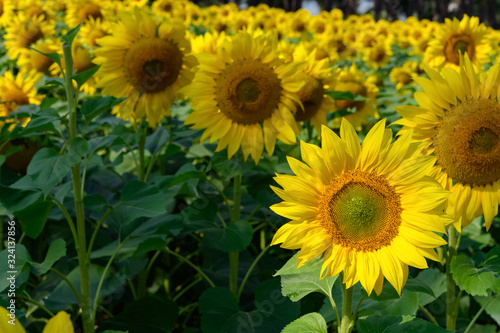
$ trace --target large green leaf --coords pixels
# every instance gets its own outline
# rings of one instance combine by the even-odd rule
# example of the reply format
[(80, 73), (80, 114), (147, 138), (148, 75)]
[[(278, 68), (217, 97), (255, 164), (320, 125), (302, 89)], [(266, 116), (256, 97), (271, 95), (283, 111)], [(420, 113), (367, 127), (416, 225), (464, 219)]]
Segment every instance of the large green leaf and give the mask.
[(283, 295), (288, 297), (294, 302), (299, 300), (313, 292), (319, 292), (327, 296), (331, 296), (333, 286), (338, 276), (330, 277), (320, 278), (322, 262), (322, 258), (316, 258), (311, 260), (299, 268), (296, 268), (299, 253), (296, 253), (274, 276), (281, 276), (282, 291)]
[(122, 225), (141, 217), (154, 217), (166, 213), (164, 196), (162, 194), (156, 187), (137, 180), (133, 180), (126, 183), (122, 191), (119, 202), (114, 206), (114, 210), (108, 217), (109, 220), (118, 225)]
[(227, 288), (215, 287), (206, 290), (200, 295), (198, 308), (202, 316), (202, 323), (201, 323), (203, 332), (210, 333), (221, 333), (221, 329), (228, 319), (235, 315), (239, 312), (239, 307), (235, 297)]
[(451, 261), (451, 270), (453, 277), (460, 289), (465, 291), (472, 296), (487, 296), (490, 290), (498, 294), (500, 293), (500, 246), (497, 246), (488, 252), (486, 260), (483, 262), (478, 264), (474, 262), (472, 258), (464, 254), (459, 254)]
[[(406, 283), (402, 290), (402, 294), (409, 292), (416, 292), (425, 294), (435, 298), (432, 288), (425, 282), (419, 279), (415, 279), (409, 278)], [(375, 292), (373, 292), (368, 296), (365, 290), (363, 288), (362, 293), (363, 295), (375, 300), (379, 301), (383, 301), (392, 299), (396, 299), (401, 298), (397, 292), (391, 284), (386, 280), (384, 280), (381, 294), (377, 296)]]
[(203, 243), (208, 246), (225, 252), (244, 251), (251, 241), (253, 234), (253, 227), (246, 221), (240, 220), (230, 224), (224, 228), (217, 228), (203, 229)]
[(419, 273), (415, 280), (420, 280), (427, 284), (432, 290), (434, 295), (424, 294), (419, 294), (419, 305), (424, 306), (430, 303), (440, 296), (446, 292), (447, 285), (446, 282), (446, 275), (434, 268), (429, 268), (424, 270)]
[(45, 201), (41, 196), (38, 200), (21, 210), (14, 213), (14, 215), (18, 220), (20, 224), (22, 229), (26, 234), (28, 236), (32, 238), (37, 238), (43, 230), (51, 209), (53, 205), (53, 203), (49, 201)]
[(59, 114), (55, 109), (51, 108), (46, 108), (48, 109), (43, 109), (33, 115), (30, 120), (26, 127), (22, 130), (22, 136), (30, 133), (41, 131), (39, 132), (47, 131), (60, 132), (59, 128), (60, 126), (60, 120), (61, 116)]
[(33, 184), (41, 190), (46, 197), (54, 187), (67, 175), (70, 170), (72, 165), (79, 162), (83, 156), (88, 152), (88, 144), (84, 139), (76, 138), (71, 144), (69, 152), (61, 155), (57, 150), (50, 148), (43, 148), (36, 153), (30, 163), (27, 169), (27, 175), (31, 177)]
[(327, 333), (327, 326), (324, 318), (318, 313), (310, 313), (303, 316), (289, 324), (280, 332), (282, 333)]
[(44, 261), (41, 263), (33, 263), (31, 270), (35, 275), (40, 275), (44, 274), (49, 271), (52, 266), (61, 258), (66, 255), (66, 242), (62, 239), (58, 239), (52, 242), (51, 242)]

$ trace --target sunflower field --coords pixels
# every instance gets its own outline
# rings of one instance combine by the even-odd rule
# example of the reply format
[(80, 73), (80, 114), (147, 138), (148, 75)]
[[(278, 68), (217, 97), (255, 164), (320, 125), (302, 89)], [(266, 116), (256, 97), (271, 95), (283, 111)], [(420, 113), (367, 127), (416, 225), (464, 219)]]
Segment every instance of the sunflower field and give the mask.
[(293, 12), (261, 5), (240, 10), (236, 4), (201, 6), (185, 0), (0, 0), (0, 273), (0, 333), (247, 333), (352, 332), (367, 333), (430, 332), (500, 333), (500, 79), (500, 33), (468, 15), (441, 23), (409, 17), (404, 21), (375, 20), (371, 14), (346, 16), (338, 8), (313, 15), (303, 9)]

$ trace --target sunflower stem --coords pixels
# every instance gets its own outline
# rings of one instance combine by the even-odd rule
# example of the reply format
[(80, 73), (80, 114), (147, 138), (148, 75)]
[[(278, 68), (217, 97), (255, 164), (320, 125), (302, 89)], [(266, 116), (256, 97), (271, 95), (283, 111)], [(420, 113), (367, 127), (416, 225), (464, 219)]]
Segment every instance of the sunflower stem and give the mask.
[[(237, 287), (238, 277), (239, 253), (240, 252), (237, 251), (229, 253), (230, 274), (229, 279), (229, 289), (235, 296), (238, 300), (238, 285)], [(234, 223), (240, 219), (241, 188), (242, 174), (237, 174), (234, 179), (233, 208), (232, 223)]]
[[(90, 281), (89, 274), (90, 260), (87, 256), (86, 243), (86, 236), (85, 217), (83, 199), (83, 189), (81, 185), (82, 181), (80, 174), (81, 161), (71, 166), (71, 176), (73, 184), (74, 200), (76, 215), (76, 235), (78, 240), (75, 244), (78, 256), (80, 275), (81, 298), (80, 305), (82, 312), (83, 333), (94, 333), (94, 323), (92, 319), (92, 311), (90, 301)], [(72, 80), (73, 60), (71, 52), (71, 45), (63, 44), (63, 53), (65, 64), (65, 71), (64, 76), (70, 121), (68, 131), (69, 143), (68, 150), (70, 150), (72, 141), (78, 136), (78, 131), (76, 117), (76, 105), (78, 92), (75, 92)]]
[(450, 226), (448, 232), (448, 251), (446, 263), (447, 288), (446, 301), (446, 326), (447, 330), (455, 330), (457, 313), (456, 313), (455, 309), (456, 293), (455, 295), (456, 284), (453, 278), (451, 271), (451, 262), (453, 258), (457, 252), (457, 247), (458, 233), (456, 229), (452, 226)]
[(476, 314), (464, 332), (465, 333), (469, 333), (473, 327), (476, 321), (482, 313), (491, 302), (498, 297), (500, 297), (500, 295), (494, 295), (496, 296), (492, 296), (481, 308)]
[(352, 311), (353, 288), (346, 288), (346, 285), (342, 282), (341, 286), (343, 298), (342, 311), (342, 316), (340, 325), (338, 331), (340, 333), (350, 333), (354, 326), (355, 318), (353, 318)]

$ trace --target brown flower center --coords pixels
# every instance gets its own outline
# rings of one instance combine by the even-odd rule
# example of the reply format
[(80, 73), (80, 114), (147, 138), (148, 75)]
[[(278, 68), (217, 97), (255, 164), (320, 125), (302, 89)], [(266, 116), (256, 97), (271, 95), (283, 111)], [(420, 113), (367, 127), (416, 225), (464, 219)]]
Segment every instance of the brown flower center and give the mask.
[(142, 39), (134, 43), (125, 56), (125, 65), (130, 83), (143, 93), (156, 93), (164, 90), (176, 81), (182, 69), (183, 61), (183, 53), (173, 42), (157, 38), (150, 39)]
[(216, 98), (221, 111), (229, 118), (237, 123), (244, 124), (253, 124), (261, 122), (270, 117), (277, 107), (280, 100), (282, 87), (279, 79), (273, 69), (268, 65), (256, 60), (247, 60), (237, 61), (227, 66), (225, 70), (220, 74), (216, 80)]
[(298, 95), (303, 105), (304, 110), (298, 106), (295, 115), (295, 119), (298, 121), (305, 121), (312, 118), (317, 112), (320, 108), (323, 101), (324, 95), (324, 90), (319, 80), (309, 77), (307, 82), (301, 89), (298, 93)]
[(500, 106), (498, 102), (488, 99), (471, 99), (463, 102), (446, 112), (442, 121), (437, 129), (433, 139), (437, 161), (454, 181), (467, 185), (478, 186), (494, 183), (500, 179)]
[(475, 47), (474, 42), (470, 36), (466, 35), (457, 35), (451, 37), (446, 43), (444, 51), (447, 61), (453, 63), (458, 66), (460, 62), (459, 56), (460, 52), (463, 55), (466, 51), (471, 60), (473, 59), (475, 54)]

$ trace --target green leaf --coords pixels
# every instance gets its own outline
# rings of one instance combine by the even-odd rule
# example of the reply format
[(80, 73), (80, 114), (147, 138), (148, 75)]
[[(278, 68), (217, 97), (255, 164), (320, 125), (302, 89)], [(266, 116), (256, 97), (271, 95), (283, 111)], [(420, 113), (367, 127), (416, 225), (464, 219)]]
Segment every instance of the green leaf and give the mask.
[(152, 134), (146, 137), (145, 148), (153, 154), (155, 154), (159, 152), (170, 139), (170, 135), (168, 131), (167, 131), (162, 127), (158, 127)]
[(14, 213), (22, 210), (34, 203), (40, 199), (42, 195), (40, 192), (26, 191), (21, 191), (17, 189), (12, 187), (8, 187), (0, 186), (0, 203), (11, 212)]
[(14, 216), (16, 216), (20, 224), (22, 229), (26, 234), (28, 236), (34, 239), (38, 237), (42, 231), (44, 227), (48, 217), (53, 204), (44, 200), (41, 196), (37, 201), (23, 209), (14, 213)]
[(152, 238), (148, 238), (143, 241), (137, 246), (136, 250), (133, 255), (135, 256), (152, 251), (164, 249), (166, 245), (166, 242), (164, 238), (158, 237), (150, 237)]
[(70, 48), (72, 44), (74, 39), (78, 33), (82, 25), (82, 23), (79, 24), (79, 25), (74, 28), (70, 30), (62, 37), (62, 41), (66, 43)]
[(320, 280), (321, 268), (323, 261), (320, 257), (311, 260), (299, 268), (296, 268), (299, 253), (296, 253), (274, 276), (281, 276), (282, 294), (288, 297), (295, 302), (301, 299), (312, 292), (319, 292), (330, 298), (332, 294), (332, 288), (338, 276), (330, 277), (326, 277)]
[(88, 151), (88, 144), (84, 143), (85, 140), (79, 138), (79, 140), (75, 139), (72, 144), (70, 152), (61, 156), (57, 150), (50, 148), (43, 148), (36, 153), (27, 168), (27, 175), (31, 177), (34, 185), (41, 189), (46, 197), (54, 187), (67, 175), (71, 168), (71, 165), (80, 161), (81, 157), (79, 154), (85, 151), (85, 145)]
[(101, 65), (97, 65), (99, 66), (95, 66), (82, 72), (72, 76), (72, 79), (76, 81), (78, 86), (78, 89), (80, 89), (83, 85), (86, 82), (98, 71)]
[(333, 99), (338, 100), (360, 101), (365, 101), (369, 99), (361, 95), (353, 94), (352, 92), (348, 91), (328, 91), (324, 93), (332, 97)]
[(65, 86), (65, 82), (63, 78), (52, 78), (49, 80), (45, 81), (45, 84), (48, 85), (59, 85), (63, 87)]
[(255, 299), (256, 309), (250, 312), (244, 312), (240, 310), (234, 296), (228, 289), (217, 287), (206, 290), (201, 296), (199, 300), (199, 310), (202, 316), (201, 323), (202, 331), (206, 333), (231, 333), (235, 332), (256, 333), (271, 333), (280, 332), (286, 325), (299, 316), (300, 312), (300, 304), (292, 302), (281, 295), (279, 281), (278, 279), (269, 279), (259, 284), (255, 292)]
[[(402, 290), (402, 294), (409, 292), (416, 292), (423, 293), (432, 297), (435, 298), (435, 296), (431, 287), (427, 285), (424, 281), (416, 279), (409, 278), (406, 283)], [(364, 289), (362, 289), (362, 294), (366, 297), (379, 301), (383, 301), (387, 300), (401, 298), (397, 292), (391, 284), (386, 280), (384, 280), (381, 294), (377, 296), (375, 292), (373, 292), (368, 296)]]
[(419, 273), (415, 280), (420, 280), (427, 284), (431, 288), (433, 292), (434, 296), (422, 294), (419, 295), (419, 305), (424, 306), (432, 302), (441, 295), (446, 292), (447, 287), (446, 276), (445, 274), (434, 268), (429, 268), (424, 270)]
[(97, 151), (103, 148), (108, 148), (117, 145), (123, 144), (125, 142), (121, 138), (115, 135), (106, 135), (108, 136), (104, 136), (93, 138), (89, 140), (88, 139), (89, 149), (89, 154), (92, 154)]
[(227, 288), (215, 287), (206, 290), (200, 295), (198, 308), (202, 316), (201, 323), (202, 331), (208, 333), (222, 333), (221, 329), (228, 319), (235, 315), (239, 312), (239, 307), (235, 297)]
[(413, 317), (379, 316), (371, 316), (369, 317), (359, 318), (357, 322), (358, 333), (417, 333), (421, 332), (430, 333), (440, 333), (453, 332), (437, 326), (429, 322), (422, 319)]
[(120, 225), (131, 221), (140, 217), (154, 217), (166, 213), (165, 204), (165, 200), (161, 192), (156, 187), (137, 180), (133, 180), (126, 183), (121, 193), (120, 200), (116, 206), (115, 204), (114, 211), (107, 217)]
[(475, 300), (482, 306), (483, 306), (489, 301), (491, 297), (495, 297), (496, 296), (496, 298), (494, 299), (486, 306), (485, 311), (493, 320), (495, 320), (498, 325), (500, 325), (500, 297), (497, 295), (494, 296), (474, 296), (474, 300)]
[(318, 313), (310, 313), (305, 315), (294, 321), (285, 327), (281, 332), (282, 333), (327, 333), (327, 326), (324, 318)]
[(126, 98), (117, 98), (109, 96), (104, 97), (89, 99), (85, 100), (82, 104), (80, 110), (87, 122), (89, 122), (100, 114), (111, 109), (113, 107), (117, 105), (122, 102)]
[(36, 49), (32, 47), (27, 47), (47, 57), (58, 64), (60, 67), (61, 65), (61, 58), (59, 54), (57, 53), (45, 53)]
[(22, 131), (22, 135), (24, 135), (35, 132), (39, 131), (44, 132), (42, 131), (47, 131), (60, 132), (59, 128), (60, 124), (59, 118), (61, 118), (59, 114), (56, 110), (51, 108), (46, 108), (48, 109), (43, 109), (36, 113), (32, 115), (30, 122), (27, 125)]
[(461, 250), (472, 249), (474, 252), (482, 249), (488, 246), (493, 246), (495, 242), (494, 241), (491, 233), (483, 231), (483, 225), (484, 221), (482, 215), (471, 222), (467, 227), (463, 229), (461, 236), (459, 251)]
[(364, 300), (360, 308), (360, 316), (373, 315), (389, 315), (393, 316), (414, 315), (418, 308), (418, 294), (415, 292), (404, 292), (401, 297), (395, 299), (379, 300), (375, 300), (371, 298), (368, 298)]
[(452, 259), (451, 266), (451, 272), (458, 286), (472, 296), (487, 296), (489, 290), (490, 290), (498, 294), (500, 293), (500, 246), (497, 246), (488, 252), (486, 260), (478, 265), (477, 266), (470, 257), (461, 253)]
[(66, 242), (62, 239), (58, 239), (51, 243), (46, 256), (44, 262), (40, 263), (33, 263), (31, 271), (36, 275), (40, 275), (44, 274), (49, 271), (49, 270), (54, 264), (56, 262), (61, 258), (66, 255)]
[(131, 303), (124, 311), (113, 318), (100, 323), (100, 329), (125, 330), (130, 330), (130, 332), (165, 333), (170, 333), (177, 319), (178, 311), (177, 305), (172, 301), (155, 295), (151, 295), (140, 299)]
[(216, 249), (226, 252), (243, 251), (251, 242), (253, 234), (253, 229), (249, 222), (243, 220), (239, 220), (231, 224), (224, 228), (217, 228), (203, 229), (203, 244)]
[(107, 202), (107, 200), (100, 194), (92, 194), (85, 196), (83, 200), (85, 208), (95, 211), (99, 211), (106, 207), (111, 207)]

